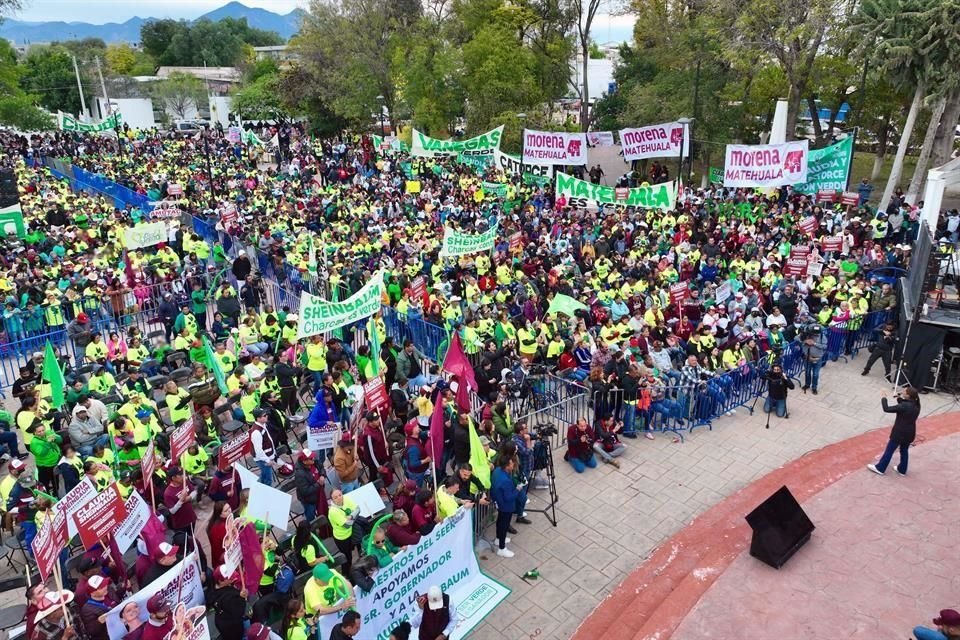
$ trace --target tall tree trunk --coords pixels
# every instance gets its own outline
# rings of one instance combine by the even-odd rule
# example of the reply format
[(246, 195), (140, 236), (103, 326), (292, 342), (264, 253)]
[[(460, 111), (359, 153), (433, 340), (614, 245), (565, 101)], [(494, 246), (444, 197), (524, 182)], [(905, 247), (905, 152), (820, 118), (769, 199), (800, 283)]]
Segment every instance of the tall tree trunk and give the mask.
[(795, 139), (796, 125), (798, 119), (800, 103), (802, 99), (802, 95), (799, 87), (795, 83), (791, 83), (788, 90), (788, 96), (787, 100), (788, 104), (786, 123), (786, 141), (791, 141)]
[(706, 189), (708, 185), (710, 168), (711, 152), (711, 145), (706, 143), (703, 147), (703, 172), (702, 170), (700, 189)]
[(882, 118), (882, 127), (878, 133), (878, 144), (874, 159), (873, 167), (870, 178), (871, 183), (876, 181), (879, 176), (883, 166), (887, 150), (890, 128), (890, 113), (885, 113)]
[(933, 150), (931, 158), (931, 167), (937, 167), (947, 162), (951, 157), (956, 136), (956, 127), (960, 118), (960, 88), (948, 94), (945, 109), (941, 121), (941, 125), (938, 130), (933, 145)]
[(581, 116), (581, 131), (585, 132), (588, 130), (589, 116), (589, 96), (588, 75), (589, 53), (589, 38), (585, 37), (581, 39), (581, 46), (583, 58), (582, 67), (583, 76), (582, 81)]
[(918, 83), (906, 120), (900, 139), (893, 165), (879, 205), (880, 210), (885, 209), (889, 203), (893, 192), (900, 180), (903, 169), (904, 160), (912, 133), (925, 92), (924, 83)]
[(915, 204), (919, 198), (929, 164), (933, 149), (934, 140), (941, 121), (946, 104), (946, 96), (938, 98), (934, 106), (913, 175), (906, 194), (906, 200), (911, 204)]
[(809, 94), (806, 100), (811, 116), (811, 121), (816, 143), (820, 143), (823, 133), (819, 117), (819, 112), (814, 97)]

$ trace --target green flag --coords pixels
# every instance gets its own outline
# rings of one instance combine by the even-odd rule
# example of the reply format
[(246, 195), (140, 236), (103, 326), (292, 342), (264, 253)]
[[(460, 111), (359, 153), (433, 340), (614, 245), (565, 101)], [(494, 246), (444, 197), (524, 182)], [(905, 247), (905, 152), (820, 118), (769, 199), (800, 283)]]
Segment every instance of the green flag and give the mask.
[(56, 409), (61, 407), (64, 403), (65, 399), (64, 392), (66, 386), (64, 377), (55, 353), (51, 344), (48, 339), (45, 346), (44, 358), (42, 368), (42, 379), (50, 384), (52, 401), (51, 402), (52, 407)]
[(309, 237), (308, 271), (315, 277), (317, 273), (317, 262), (316, 249), (312, 232)]
[(562, 313), (570, 317), (574, 317), (577, 310), (588, 310), (588, 306), (567, 295), (558, 293), (554, 297), (549, 306), (547, 314)]
[(225, 379), (224, 372), (216, 361), (214, 352), (206, 336), (203, 336), (203, 344), (206, 357), (221, 393), (227, 395), (229, 392)]
[(368, 337), (370, 349), (371, 366), (373, 371), (374, 376), (378, 376), (380, 372), (379, 367), (381, 348), (381, 340), (375, 318), (372, 316), (368, 322)]
[(489, 461), (478, 434), (475, 428), (472, 417), (469, 421), (469, 434), (470, 456), (469, 460), (473, 470), (473, 474), (484, 487), (490, 489), (491, 483)]

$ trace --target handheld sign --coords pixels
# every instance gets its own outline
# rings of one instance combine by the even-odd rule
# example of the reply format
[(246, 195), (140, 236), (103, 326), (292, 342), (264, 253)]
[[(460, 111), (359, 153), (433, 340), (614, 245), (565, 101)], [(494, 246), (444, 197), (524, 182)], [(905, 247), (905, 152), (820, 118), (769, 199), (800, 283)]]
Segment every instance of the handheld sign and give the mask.
[(74, 513), (73, 517), (82, 543), (85, 549), (89, 550), (112, 532), (126, 517), (126, 509), (116, 483), (114, 483), (98, 494)]

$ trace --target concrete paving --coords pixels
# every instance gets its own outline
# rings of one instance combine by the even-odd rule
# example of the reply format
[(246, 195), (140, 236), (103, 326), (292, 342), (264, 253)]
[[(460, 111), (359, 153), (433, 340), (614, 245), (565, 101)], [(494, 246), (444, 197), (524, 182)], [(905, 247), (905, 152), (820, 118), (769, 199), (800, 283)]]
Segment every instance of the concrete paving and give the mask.
[[(712, 431), (700, 427), (682, 443), (674, 443), (671, 435), (658, 435), (656, 441), (630, 440), (619, 470), (605, 464), (578, 476), (556, 451), (559, 525), (554, 529), (541, 515), (531, 514), (535, 524), (522, 528), (509, 546), (517, 555), (507, 560), (488, 552), (481, 553), (481, 568), (514, 590), (510, 598), (473, 631), (471, 638), (482, 640), (529, 638), (569, 638), (589, 613), (663, 542), (713, 505), (771, 471), (812, 451), (893, 422), (880, 410), (880, 392), (886, 388), (878, 371), (868, 377), (860, 377), (864, 356), (848, 363), (832, 363), (822, 371), (820, 395), (793, 392), (789, 398), (790, 419), (772, 418), (769, 430), (764, 429), (765, 415), (759, 410), (752, 416), (742, 407), (735, 416), (717, 419)], [(923, 415), (958, 410), (949, 396), (933, 394), (922, 396)], [(520, 576), (536, 567), (542, 578), (526, 583)]]
[(909, 474), (902, 478), (890, 469), (884, 478), (866, 471), (849, 474), (802, 505), (817, 528), (811, 539), (779, 572), (743, 553), (728, 567), (684, 619), (671, 638), (675, 640), (699, 640), (760, 637), (847, 638), (905, 638), (916, 624), (929, 625), (940, 609), (956, 606), (960, 580), (952, 569), (959, 520), (949, 502), (960, 490), (960, 477), (939, 470), (953, 469), (960, 435), (951, 435), (912, 449)]

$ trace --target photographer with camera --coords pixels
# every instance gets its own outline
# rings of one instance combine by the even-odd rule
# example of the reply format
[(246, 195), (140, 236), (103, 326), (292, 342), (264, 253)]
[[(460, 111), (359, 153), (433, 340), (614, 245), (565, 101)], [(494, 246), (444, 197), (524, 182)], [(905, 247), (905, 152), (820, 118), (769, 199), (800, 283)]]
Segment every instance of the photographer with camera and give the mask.
[(788, 390), (796, 388), (794, 384), (783, 372), (782, 366), (778, 361), (772, 365), (770, 371), (766, 374), (767, 390), (767, 397), (764, 402), (764, 411), (768, 414), (775, 410), (778, 417), (783, 418), (789, 418), (789, 414), (787, 410), (787, 400)]
[(568, 448), (564, 457), (573, 467), (577, 473), (583, 473), (586, 468), (597, 468), (597, 463), (593, 446), (595, 439), (594, 434), (586, 418), (580, 417), (577, 422), (569, 427), (567, 433), (567, 442)]

